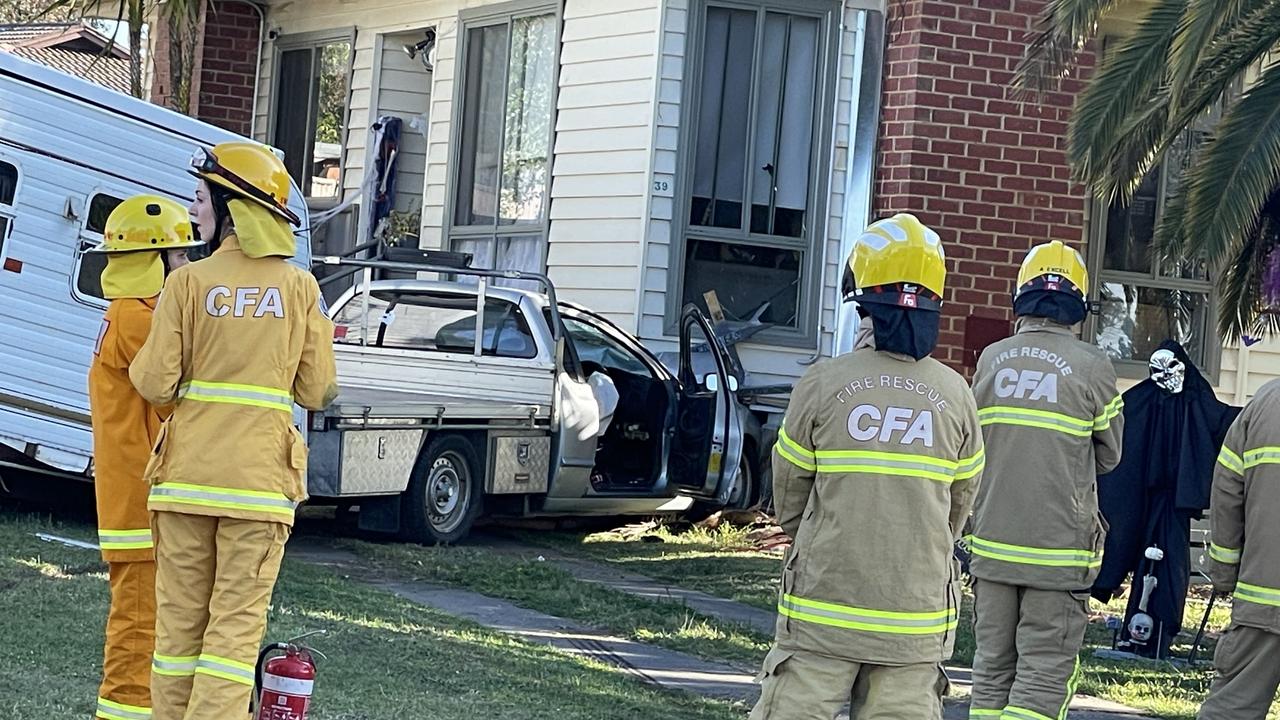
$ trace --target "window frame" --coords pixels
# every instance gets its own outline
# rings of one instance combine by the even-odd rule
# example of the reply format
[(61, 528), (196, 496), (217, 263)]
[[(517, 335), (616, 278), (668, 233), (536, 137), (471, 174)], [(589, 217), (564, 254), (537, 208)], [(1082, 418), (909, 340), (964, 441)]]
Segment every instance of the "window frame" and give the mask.
[[(463, 10), (458, 13), (457, 45), (453, 84), (449, 145), (450, 150), (446, 173), (444, 218), (442, 224), (443, 246), (453, 251), (458, 241), (493, 239), (495, 243), (502, 238), (539, 235), (539, 258), (537, 272), (546, 273), (549, 252), (551, 192), (558, 110), (560, 67), (564, 28), (563, 3), (546, 0), (513, 0), (508, 2)], [(550, 14), (554, 28), (551, 81), (552, 93), (550, 105), (547, 178), (540, 223), (483, 226), (457, 224), (458, 197), (462, 156), (467, 76), (466, 60), (468, 56), (470, 31), (474, 29), (506, 24), (509, 28), (516, 19)], [(503, 84), (505, 88), (510, 66), (509, 53), (503, 72)], [(505, 131), (503, 148), (505, 152)]]
[[(765, 344), (799, 348), (814, 348), (818, 342), (823, 290), (827, 282), (824, 271), (829, 221), (838, 79), (842, 3), (831, 0), (691, 0), (688, 16), (686, 51), (682, 82), (681, 112), (676, 169), (664, 329), (667, 335), (678, 335), (684, 304), (684, 279), (689, 237), (713, 242), (800, 251), (802, 255), (796, 327), (772, 326), (756, 336)], [(712, 7), (755, 12), (758, 16), (771, 11), (817, 18), (820, 23), (817, 77), (823, 81), (816, 83), (808, 203), (812, 215), (810, 235), (790, 242), (779, 236), (752, 234), (749, 225), (739, 230), (693, 225), (689, 221), (699, 114), (701, 109), (703, 59), (707, 11)], [(756, 68), (762, 45), (757, 41), (752, 61), (752, 93), (747, 131), (748, 154), (744, 166), (744, 206), (749, 205), (751, 169), (755, 167), (754, 151), (758, 101)], [(763, 23), (757, 23), (757, 40), (763, 29)]]
[(88, 248), (101, 242), (104, 236), (99, 232), (89, 229), (91, 210), (95, 197), (104, 196), (117, 199), (121, 202), (138, 193), (100, 185), (94, 187), (84, 198), (82, 206), (82, 216), (78, 224), (74, 267), (69, 279), (73, 298), (79, 303), (101, 309), (108, 307), (111, 301), (81, 291), (79, 281)]
[[(1102, 284), (1115, 283), (1145, 288), (1202, 294), (1207, 298), (1204, 307), (1204, 358), (1192, 357), (1192, 361), (1209, 382), (1216, 386), (1219, 380), (1223, 351), (1223, 342), (1217, 326), (1217, 315), (1219, 303), (1217, 276), (1212, 266), (1207, 267), (1207, 280), (1199, 280), (1168, 277), (1159, 274), (1160, 257), (1152, 248), (1150, 272), (1145, 273), (1122, 270), (1106, 269), (1107, 232), (1110, 204), (1091, 196), (1087, 203), (1088, 215), (1086, 221), (1086, 261), (1091, 280), (1093, 297), (1100, 300)], [(1169, 157), (1167, 153), (1159, 161), (1159, 185), (1156, 193), (1155, 228), (1159, 225), (1165, 210), (1169, 179)], [(1111, 358), (1117, 376), (1126, 379), (1146, 379), (1149, 375), (1147, 360), (1128, 360)], [(1100, 325), (1100, 316), (1089, 314), (1082, 329), (1082, 338), (1096, 347)], [(1112, 49), (1116, 37), (1105, 37), (1100, 40), (1103, 54)]]
[(10, 202), (0, 201), (0, 220), (4, 221), (0, 231), (0, 270), (7, 259), (16, 222), (18, 199), (20, 197), (24, 180), (24, 175), (22, 166), (18, 159), (0, 153), (0, 163), (13, 167), (15, 172), (13, 194)]
[[(357, 27), (350, 26), (335, 29), (281, 35), (273, 42), (271, 83), (266, 130), (266, 140), (269, 145), (275, 146), (275, 136), (278, 125), (278, 105), (281, 88), (280, 71), (283, 52), (305, 49), (314, 49), (326, 45), (341, 42), (349, 42), (351, 49), (346, 71), (344, 114), (340, 134), (338, 193), (337, 198), (313, 198), (304, 194), (303, 200), (310, 207), (335, 206), (343, 201), (350, 139), (352, 86), (355, 68)], [(297, 182), (298, 189), (307, 188), (308, 182)], [(314, 148), (314, 133), (310, 140)]]

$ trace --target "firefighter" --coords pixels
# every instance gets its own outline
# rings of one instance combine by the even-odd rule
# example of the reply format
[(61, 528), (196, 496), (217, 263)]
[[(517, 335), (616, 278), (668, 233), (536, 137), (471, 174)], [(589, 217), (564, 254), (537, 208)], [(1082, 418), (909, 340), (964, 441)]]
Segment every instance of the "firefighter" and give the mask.
[(852, 353), (814, 365), (795, 387), (773, 456), (774, 500), (778, 521), (794, 541), (783, 563), (775, 644), (763, 662), (761, 697), (751, 716), (755, 720), (808, 720), (833, 717), (852, 696), (852, 718), (940, 719), (947, 682), (940, 663), (951, 655), (957, 627), (959, 570), (951, 551), (969, 513), (985, 457), (973, 398), (961, 376), (927, 356), (936, 346), (946, 263), (938, 235), (910, 214), (901, 214), (872, 224), (858, 240), (847, 263), (843, 285), (846, 301), (857, 301), (861, 322)]
[(1218, 674), (1200, 711), (1199, 720), (1264, 720), (1280, 683), (1280, 548), (1280, 458), (1280, 381), (1272, 381), (1262, 388), (1233, 423), (1220, 450), (1212, 484), (1210, 516), (1210, 577), (1217, 592), (1233, 592), (1232, 623), (1218, 645), (1214, 658)]
[(1075, 338), (1074, 327), (1086, 317), (1088, 276), (1080, 254), (1057, 240), (1032, 248), (1021, 266), (1012, 305), (1018, 319), (1015, 334), (984, 349), (975, 371), (974, 389), (989, 459), (976, 504), (972, 534), (967, 537), (974, 580), (976, 641), (970, 719), (1055, 720), (1064, 716), (1078, 682), (1078, 655), (1086, 627), (1089, 591), (1100, 567), (1106, 528), (1098, 513), (1096, 476), (1114, 469), (1121, 456), (1123, 406), (1110, 360), (1102, 351)]
[(151, 334), (129, 371), (139, 394), (157, 405), (176, 403), (171, 418), (165, 423), (147, 469), (152, 526), (157, 545), (157, 619), (152, 681), (155, 720), (222, 720), (246, 715), (254, 679), (254, 664), (266, 622), (266, 612), (297, 505), (304, 500), (307, 450), (291, 414), (295, 403), (309, 409), (320, 410), (337, 395), (331, 325), (320, 309), (320, 289), (312, 275), (287, 263), (296, 247), (289, 225), (300, 221), (287, 207), (290, 182), (283, 164), (267, 147), (247, 142), (229, 142), (194, 154), (191, 171), (200, 179), (191, 211), (203, 240), (218, 242), (217, 250), (209, 257), (172, 273), (157, 308)]
[(89, 374), (89, 393), (94, 444), (95, 484), (99, 541), (103, 559), (108, 564), (111, 596), (104, 652), (104, 671), (95, 716), (109, 720), (144, 720), (151, 717), (150, 672), (155, 620), (155, 569), (154, 546), (149, 521), (144, 470), (167, 409), (157, 409), (140, 396), (129, 383), (128, 370), (147, 337), (167, 269), (185, 263), (185, 249), (198, 246), (186, 209), (171, 200), (147, 195), (126, 199), (107, 217), (103, 241), (89, 252), (106, 254), (107, 264), (100, 278), (104, 297), (111, 301), (102, 322)]

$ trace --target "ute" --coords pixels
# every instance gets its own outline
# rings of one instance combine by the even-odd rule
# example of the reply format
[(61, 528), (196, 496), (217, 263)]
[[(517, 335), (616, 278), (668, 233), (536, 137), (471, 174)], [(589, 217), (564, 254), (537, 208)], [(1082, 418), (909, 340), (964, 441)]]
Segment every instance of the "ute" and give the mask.
[[(322, 258), (324, 264), (364, 276), (332, 305), (340, 394), (329, 410), (309, 416), (309, 490), (315, 500), (357, 506), (362, 529), (394, 532), (417, 542), (454, 542), (464, 538), (479, 516), (526, 517), (679, 513), (699, 502), (712, 506), (745, 505), (753, 501), (753, 451), (760, 446), (760, 424), (740, 402), (730, 357), (703, 313), (691, 306), (682, 313), (679, 360), (671, 368), (609, 320), (580, 306), (558, 301), (551, 280), (535, 273), (473, 269), (464, 255), (423, 251), (416, 263)], [(375, 274), (433, 275), (435, 279), (372, 279)]]

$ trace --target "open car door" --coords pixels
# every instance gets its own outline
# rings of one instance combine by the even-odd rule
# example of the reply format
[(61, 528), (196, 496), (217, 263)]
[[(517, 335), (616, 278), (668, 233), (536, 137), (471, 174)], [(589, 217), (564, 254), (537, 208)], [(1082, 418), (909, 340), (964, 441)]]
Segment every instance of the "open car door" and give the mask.
[(704, 314), (692, 304), (683, 310), (680, 326), (680, 359), (676, 422), (668, 467), (670, 483), (683, 494), (720, 503), (726, 502), (741, 463), (743, 444), (742, 425), (734, 395), (737, 381), (730, 372), (725, 351)]

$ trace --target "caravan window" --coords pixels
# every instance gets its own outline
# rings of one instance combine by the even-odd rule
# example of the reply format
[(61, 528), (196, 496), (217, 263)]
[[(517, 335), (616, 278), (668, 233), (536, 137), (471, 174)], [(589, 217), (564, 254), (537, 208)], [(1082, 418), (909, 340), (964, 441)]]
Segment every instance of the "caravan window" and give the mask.
[(14, 202), (18, 177), (18, 171), (14, 165), (0, 161), (0, 258), (4, 258), (5, 242), (8, 237), (9, 229), (12, 218), (12, 206)]
[[(476, 299), (473, 295), (415, 292), (373, 291), (369, 299), (368, 345), (377, 347), (472, 354), (475, 349)], [(523, 314), (513, 303), (495, 298), (487, 298), (484, 313), (482, 352), (484, 356), (531, 359), (537, 356), (537, 346)], [(363, 295), (357, 294), (335, 315), (335, 343), (360, 344), (362, 331)]]
[(105, 255), (86, 253), (85, 251), (101, 242), (107, 219), (112, 211), (121, 203), (123, 199), (100, 193), (92, 196), (90, 200), (84, 230), (81, 235), (81, 250), (78, 262), (76, 288), (79, 295), (94, 298), (102, 299), (101, 274), (107, 264)]

